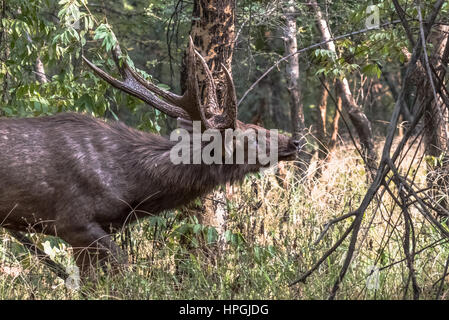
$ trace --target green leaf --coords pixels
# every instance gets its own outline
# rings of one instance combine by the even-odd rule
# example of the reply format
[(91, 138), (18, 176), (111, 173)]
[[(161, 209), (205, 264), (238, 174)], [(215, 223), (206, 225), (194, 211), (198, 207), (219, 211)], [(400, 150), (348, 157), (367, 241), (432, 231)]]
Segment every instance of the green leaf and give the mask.
[(215, 243), (218, 241), (218, 233), (216, 229), (212, 227), (208, 227), (207, 230), (206, 237), (206, 241), (208, 245)]
[(363, 73), (368, 76), (372, 77), (375, 76), (379, 78), (380, 78), (381, 74), (381, 70), (377, 64), (371, 64), (364, 66), (362, 69), (362, 73)]
[(195, 224), (193, 228), (193, 232), (194, 234), (198, 234), (202, 229), (203, 226), (200, 224)]

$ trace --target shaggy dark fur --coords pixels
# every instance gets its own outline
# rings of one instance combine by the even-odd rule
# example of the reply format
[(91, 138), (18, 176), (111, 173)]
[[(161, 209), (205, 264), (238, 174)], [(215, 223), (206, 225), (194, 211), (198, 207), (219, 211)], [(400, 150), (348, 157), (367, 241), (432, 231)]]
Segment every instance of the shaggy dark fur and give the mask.
[[(170, 160), (170, 150), (176, 143), (161, 136), (132, 129), (119, 122), (108, 123), (85, 115), (73, 113), (62, 113), (54, 116), (22, 119), (0, 119), (0, 225), (13, 230), (39, 232), (60, 237), (73, 246), (79, 254), (78, 263), (82, 268), (87, 263), (80, 249), (93, 246), (108, 251), (120, 260), (121, 252), (109, 236), (110, 231), (141, 217), (159, 213), (164, 210), (178, 207), (228, 181), (241, 180), (247, 173), (257, 171), (261, 165), (173, 165)], [(279, 150), (280, 160), (292, 158), (298, 145), (285, 136), (279, 135)]]

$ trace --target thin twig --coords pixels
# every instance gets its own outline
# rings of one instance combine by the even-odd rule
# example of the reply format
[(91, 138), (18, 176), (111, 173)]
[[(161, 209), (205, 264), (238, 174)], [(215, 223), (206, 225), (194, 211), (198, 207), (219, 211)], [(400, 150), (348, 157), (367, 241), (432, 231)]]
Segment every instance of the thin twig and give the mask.
[(300, 277), (296, 280), (290, 283), (289, 286), (292, 286), (300, 282), (305, 283), (306, 279), (316, 270), (317, 270), (322, 263), (340, 246), (350, 233), (352, 230), (354, 226), (354, 221), (350, 226), (335, 244), (318, 260), (312, 268), (311, 268)]
[(316, 241), (313, 244), (313, 246), (316, 246), (322, 239), (326, 233), (327, 233), (331, 226), (339, 222), (347, 219), (356, 215), (356, 212), (351, 212), (330, 220), (324, 224), (324, 228), (323, 230)]

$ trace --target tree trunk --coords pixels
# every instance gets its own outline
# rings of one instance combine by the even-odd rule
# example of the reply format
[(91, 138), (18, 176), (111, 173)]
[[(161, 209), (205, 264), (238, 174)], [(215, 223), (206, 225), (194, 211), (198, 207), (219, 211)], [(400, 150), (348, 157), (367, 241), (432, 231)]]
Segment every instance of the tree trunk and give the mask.
[(270, 86), (270, 94), (271, 94), (269, 107), (270, 107), (269, 111), (270, 117), (273, 121), (273, 126), (282, 130), (287, 131), (291, 129), (291, 123), (290, 118), (288, 113), (280, 112), (278, 106), (280, 105), (280, 101), (282, 101), (282, 90), (283, 92), (282, 76), (280, 72), (276, 72), (265, 78), (261, 81), (266, 81), (264, 85)]
[[(232, 74), (232, 59), (234, 46), (235, 32), (235, 0), (194, 0), (192, 25), (190, 33), (196, 49), (203, 56), (211, 71), (216, 85), (219, 108), (223, 109), (227, 107), (225, 103), (226, 86), (225, 73), (222, 67), (223, 64)], [(224, 243), (224, 236), (226, 228), (227, 217), (226, 194), (226, 186), (222, 186), (211, 195), (203, 197), (203, 208), (199, 209), (200, 214), (197, 217), (201, 224), (215, 227), (219, 235), (220, 243)], [(203, 95), (204, 100), (205, 74), (198, 74), (199, 90)], [(184, 92), (186, 88), (187, 75), (184, 66), (181, 71), (181, 87)], [(183, 58), (186, 59), (187, 53)]]
[(261, 94), (260, 101), (258, 106), (257, 111), (251, 122), (251, 123), (262, 126), (266, 125), (265, 120), (269, 120), (268, 122), (272, 125), (276, 125), (275, 118), (276, 110), (273, 110), (272, 99), (273, 92), (272, 87), (272, 83), (266, 79), (264, 79), (260, 82)]
[(348, 80), (345, 78), (341, 79), (337, 79), (336, 84), (341, 95), (343, 108), (345, 108), (354, 127), (358, 135), (362, 149), (362, 156), (366, 160), (367, 169), (369, 174), (374, 174), (377, 167), (377, 155), (374, 148), (374, 143), (371, 124), (365, 114), (356, 103), (353, 97), (350, 89)]
[(41, 84), (47, 83), (48, 81), (45, 71), (45, 69), (40, 57), (37, 57), (36, 59), (35, 68), (35, 72), (37, 81)]
[[(211, 71), (214, 78), (217, 90), (217, 97), (221, 108), (223, 108), (224, 96), (226, 88), (225, 73), (221, 66), (222, 63), (232, 74), (232, 59), (234, 46), (235, 32), (235, 0), (195, 0), (193, 10), (193, 19), (190, 34), (197, 50), (205, 59)], [(181, 71), (181, 86), (184, 92), (187, 76), (184, 67)], [(198, 74), (200, 92), (204, 92), (204, 74)]]
[[(44, 66), (38, 54), (38, 58), (37, 56), (34, 67), (34, 71), (36, 78), (36, 79), (40, 84), (44, 84), (48, 82), (47, 76), (46, 75)], [(25, 35), (28, 42), (31, 46), (33, 43), (33, 41), (30, 34), (27, 32), (26, 31)]]
[[(7, 7), (7, 0), (2, 0), (0, 3), (1, 7), (0, 8), (0, 59), (1, 63), (5, 63), (5, 61), (9, 59), (10, 50), (8, 41), (7, 36), (7, 32), (3, 23), (3, 19), (6, 19)], [(3, 77), (2, 92), (0, 101), (5, 104), (7, 103), (9, 98), (8, 95), (8, 88), (9, 74), (7, 70)], [(2, 115), (2, 111), (0, 108), (0, 115)]]
[(331, 155), (335, 150), (337, 143), (339, 127), (339, 122), (342, 110), (342, 100), (340, 95), (337, 95), (337, 104), (334, 117), (333, 119), (332, 128), (332, 132), (329, 143), (329, 155)]
[[(371, 124), (363, 111), (356, 103), (350, 89), (348, 80), (344, 78), (336, 80), (336, 86), (339, 90), (343, 105), (348, 114), (351, 121), (358, 135), (362, 149), (362, 156), (366, 162), (368, 174), (372, 177), (377, 167), (377, 155), (374, 148), (374, 143)], [(320, 31), (323, 41), (328, 41), (325, 45), (327, 49), (337, 55), (336, 47), (334, 42), (330, 41), (332, 38), (329, 26), (326, 20), (323, 18), (321, 10), (316, 1), (317, 0), (311, 0), (310, 3), (315, 15), (317, 27)]]
[(432, 76), (437, 96), (435, 101), (434, 92), (430, 83), (427, 72), (423, 66), (418, 66), (421, 82), (418, 84), (420, 100), (426, 102), (424, 116), (426, 153), (430, 158), (427, 164), (429, 172), (427, 176), (427, 180), (436, 199), (441, 199), (440, 204), (447, 209), (449, 206), (449, 201), (446, 200), (449, 189), (449, 176), (448, 172), (449, 168), (449, 143), (448, 112), (449, 104), (447, 100), (448, 98), (442, 90), (449, 62), (449, 26), (442, 25), (433, 30), (429, 37), (429, 41), (433, 44), (433, 51), (429, 58), (430, 64), (437, 74)]
[[(444, 102), (442, 95), (437, 93), (441, 90), (443, 83), (439, 84), (439, 79), (444, 79), (449, 60), (449, 26), (440, 26), (439, 29), (433, 31), (429, 37), (430, 41), (433, 45), (434, 50), (430, 57), (429, 62), (437, 72), (437, 77), (433, 76), (437, 94), (437, 101), (433, 96), (433, 90), (428, 80), (426, 80), (420, 92), (423, 99), (429, 101), (426, 106), (425, 119), (425, 131), (426, 151), (428, 155), (438, 158), (442, 153), (449, 152), (447, 119), (448, 117), (447, 107)], [(428, 76), (422, 68), (424, 80)]]
[[(298, 55), (292, 55), (294, 53), (298, 50), (296, 33), (297, 34), (296, 12), (295, 1), (293, 0), (287, 0), (284, 10), (284, 19), (286, 24), (283, 37), (284, 41), (285, 55), (290, 55), (286, 63), (287, 86), (290, 98), (290, 112), (292, 132), (292, 137), (296, 140), (300, 140), (302, 145), (306, 145), (303, 104), (302, 99), (302, 91), (300, 77), (300, 68)], [(301, 148), (301, 151), (298, 156), (296, 163), (296, 173), (303, 177), (307, 173), (307, 169), (311, 160), (312, 155), (305, 150), (305, 148)]]
[[(302, 94), (300, 84), (300, 74), (299, 59), (298, 55), (292, 55), (287, 61), (286, 67), (287, 79), (287, 87), (290, 97), (290, 105), (292, 125), (292, 134), (295, 139), (299, 139), (303, 136), (304, 126), (304, 116), (302, 100)], [(286, 6), (284, 9), (284, 19), (286, 23), (284, 30), (284, 38), (285, 54), (290, 55), (298, 50), (296, 33), (297, 35), (297, 30), (295, 0), (287, 0)]]
[(327, 110), (327, 105), (328, 93), (327, 89), (328, 85), (327, 86), (327, 81), (324, 81), (325, 85), (322, 88), (320, 101), (317, 109), (316, 107), (317, 115), (317, 120), (316, 125), (317, 127), (316, 138), (318, 141), (318, 153), (319, 159), (323, 160), (326, 159), (329, 151), (328, 139), (326, 126)]

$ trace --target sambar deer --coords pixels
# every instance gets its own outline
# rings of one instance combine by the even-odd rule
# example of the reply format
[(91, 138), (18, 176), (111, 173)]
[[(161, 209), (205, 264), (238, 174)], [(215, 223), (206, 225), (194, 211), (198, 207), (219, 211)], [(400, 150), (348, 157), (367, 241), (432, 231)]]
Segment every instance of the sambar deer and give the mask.
[[(73, 247), (76, 261), (82, 272), (86, 272), (92, 264), (107, 260), (118, 265), (127, 261), (127, 257), (111, 237), (111, 233), (128, 223), (140, 218), (184, 205), (199, 196), (209, 192), (218, 185), (240, 180), (248, 173), (257, 171), (264, 165), (258, 162), (254, 164), (173, 164), (170, 160), (170, 151), (176, 143), (163, 136), (136, 130), (118, 122), (107, 122), (85, 115), (74, 113), (63, 113), (52, 116), (33, 118), (5, 118), (0, 120), (0, 226), (16, 231), (37, 232), (60, 237)], [(118, 44), (111, 52), (123, 80), (115, 79), (83, 57), (85, 62), (103, 79), (113, 86), (140, 99), (171, 117), (200, 121), (205, 128), (226, 129), (245, 129), (250, 128), (268, 135), (269, 131), (261, 127), (245, 124), (237, 120), (237, 101), (234, 85), (230, 74), (226, 69), (227, 83), (226, 109), (221, 113), (211, 113), (217, 109), (217, 98), (213, 77), (204, 59), (195, 49), (191, 39), (188, 49), (188, 90), (181, 96), (165, 91), (144, 79), (125, 62)], [(278, 134), (278, 160), (293, 160), (299, 149), (299, 143), (284, 135)], [(197, 73), (200, 69), (206, 74), (207, 86), (206, 102), (202, 103), (199, 98)]]

